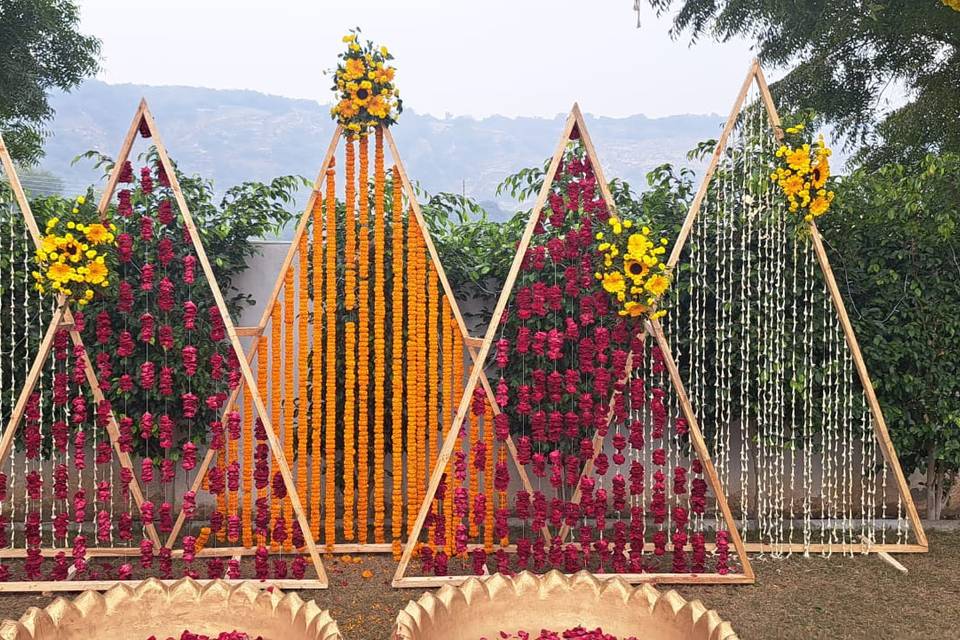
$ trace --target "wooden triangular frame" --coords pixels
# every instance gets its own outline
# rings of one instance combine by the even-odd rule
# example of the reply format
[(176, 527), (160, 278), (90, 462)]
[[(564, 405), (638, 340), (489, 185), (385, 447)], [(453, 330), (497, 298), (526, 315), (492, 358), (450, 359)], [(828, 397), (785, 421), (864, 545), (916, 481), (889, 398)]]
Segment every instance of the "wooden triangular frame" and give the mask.
[[(875, 434), (886, 462), (893, 472), (899, 494), (905, 505), (908, 519), (917, 539), (917, 543), (897, 544), (881, 544), (865, 541), (864, 551), (869, 552), (927, 552), (929, 548), (926, 535), (893, 444), (858, 342), (838, 287), (816, 221), (810, 220), (808, 226), (814, 252), (833, 305), (839, 320), (873, 420)], [(727, 146), (729, 137), (735, 126), (752, 84), (756, 84), (775, 139), (780, 142), (784, 135), (780, 118), (759, 61), (753, 59), (718, 140), (706, 170), (667, 262), (669, 269), (676, 267), (698, 216), (712, 179)], [(820, 545), (805, 545), (801, 543), (784, 543), (773, 545), (762, 543), (746, 543), (748, 552), (789, 552), (820, 551)]]
[[(593, 167), (604, 202), (610, 211), (617, 210), (579, 107), (575, 102), (568, 117), (517, 249), (515, 256), (490, 320), (481, 347), (476, 355), (456, 415), (445, 436), (441, 452), (432, 473), (428, 490), (392, 581), (393, 587), (430, 588), (446, 584), (460, 584), (471, 576), (441, 576), (407, 577), (406, 573), (447, 463), (464, 424), (471, 402), (472, 393), (480, 379), (523, 262), (560, 165), (567, 144), (574, 129), (578, 130), (588, 159)], [(650, 320), (645, 323), (644, 334), (653, 336), (664, 355), (664, 362), (672, 384), (678, 396), (681, 409), (689, 425), (691, 443), (699, 456), (710, 488), (714, 494), (730, 534), (734, 552), (742, 564), (743, 573), (717, 574), (645, 573), (598, 574), (598, 577), (618, 577), (634, 583), (699, 583), (752, 584), (755, 580), (754, 573), (697, 422), (669, 347), (658, 321)], [(624, 374), (630, 370), (632, 358), (628, 357)], [(580, 478), (590, 470), (585, 466)], [(608, 423), (613, 418), (611, 410), (608, 414)], [(592, 466), (593, 458), (586, 464)]]
[[(27, 377), (21, 389), (9, 420), (0, 439), (0, 466), (12, 452), (14, 438), (19, 427), (28, 399), (35, 389), (53, 344), (56, 333), (62, 329), (68, 330), (73, 345), (83, 347), (85, 343), (76, 327), (72, 312), (61, 294), (58, 299), (56, 308), (33, 361)], [(9, 182), (26, 227), (35, 247), (39, 249), (41, 242), (41, 233), (5, 143), (0, 134), (0, 161)], [(110, 439), (121, 466), (133, 472), (133, 468), (129, 454), (121, 450), (119, 443), (119, 427), (113, 411), (111, 410), (107, 428)], [(95, 401), (100, 404), (106, 400), (88, 353), (84, 350), (84, 364), (86, 380)], [(144, 496), (135, 473), (130, 483), (130, 492), (138, 508), (144, 501)], [(152, 523), (145, 527), (149, 539), (159, 548), (160, 542), (156, 528)], [(97, 553), (110, 556), (112, 551), (122, 552), (124, 548), (113, 549), (97, 546)], [(44, 557), (53, 556), (64, 549), (46, 548), (41, 550)], [(6, 554), (2, 557), (25, 557), (25, 550), (15, 550), (14, 554)], [(73, 590), (84, 582), (78, 581), (70, 583)]]
[[(237, 355), (244, 381), (249, 384), (255, 379), (243, 355), (243, 349), (178, 181), (176, 174), (146, 101), (141, 99), (98, 205), (100, 215), (106, 213), (119, 180), (120, 172), (142, 127), (149, 133), (161, 164), (170, 182), (172, 191), (198, 260), (221, 316), (231, 347)], [(72, 314), (61, 298), (10, 421), (0, 441), (0, 463), (8, 455), (23, 408), (36, 383), (58, 326), (69, 327), (74, 344), (83, 345), (81, 337), (74, 327)], [(251, 387), (251, 396), (267, 435), (268, 443), (285, 484), (292, 506), (302, 530), (310, 530), (287, 462), (254, 383)], [(260, 581), (266, 586), (272, 585), (283, 588), (328, 588), (328, 580), (320, 555), (313, 541), (307, 535), (306, 546), (316, 573), (316, 578), (300, 580), (282, 579)], [(18, 589), (18, 583), (0, 584), (0, 590), (33, 590), (56, 591), (85, 589), (108, 589), (117, 581), (44, 581), (23, 583), (27, 587)], [(0, 157), (35, 243), (39, 246), (40, 233), (5, 147), (0, 140)], [(118, 424), (112, 411), (107, 429), (121, 465), (132, 470), (129, 455), (120, 450)], [(85, 356), (86, 376), (96, 402), (105, 400), (89, 356)], [(109, 549), (96, 548), (99, 555), (136, 555), (140, 550), (123, 548)], [(134, 473), (130, 488), (139, 508), (144, 496)], [(146, 527), (148, 535), (158, 549), (161, 545), (155, 526), (151, 524)], [(177, 538), (171, 535), (164, 546), (171, 549)], [(183, 551), (174, 551), (171, 555), (178, 558)], [(46, 555), (55, 553), (59, 550), (43, 550)], [(212, 555), (205, 549), (199, 556)]]
[[(302, 215), (294, 231), (289, 248), (281, 265), (273, 288), (264, 306), (264, 310), (257, 325), (240, 329), (240, 335), (252, 337), (252, 342), (247, 352), (247, 363), (251, 364), (256, 356), (258, 345), (271, 321), (271, 313), (284, 286), (284, 276), (293, 263), (313, 213), (314, 206), (324, 190), (325, 176), (333, 161), (339, 142), (346, 131), (338, 125), (329, 144)], [(435, 269), (444, 295), (450, 303), (451, 311), (456, 322), (468, 353), (475, 361), (480, 340), (471, 337), (429, 231), (418, 200), (415, 188), (409, 178), (394, 139), (388, 127), (382, 127), (383, 136), (402, 181), (402, 189)], [(392, 543), (370, 544), (338, 543), (328, 550), (333, 553), (387, 553), (393, 550)], [(532, 485), (524, 467), (517, 462), (517, 449), (511, 437), (506, 443), (523, 485), (532, 493)], [(217, 451), (210, 449), (202, 461), (192, 489), (197, 492), (210, 465), (216, 461)], [(501, 413), (487, 375), (482, 372), (481, 381), (494, 415)], [(230, 412), (238, 400), (240, 388), (231, 391), (224, 412)], [(175, 539), (185, 519), (182, 509), (170, 535), (170, 540)]]

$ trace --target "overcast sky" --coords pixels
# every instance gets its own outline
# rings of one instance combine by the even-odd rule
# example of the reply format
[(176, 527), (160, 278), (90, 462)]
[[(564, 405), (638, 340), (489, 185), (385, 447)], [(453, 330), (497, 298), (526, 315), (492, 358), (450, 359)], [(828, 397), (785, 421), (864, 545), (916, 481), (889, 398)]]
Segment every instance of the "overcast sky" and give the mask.
[(351, 27), (361, 25), (365, 36), (388, 46), (396, 57), (397, 83), (406, 106), (432, 115), (553, 115), (566, 111), (575, 99), (586, 112), (607, 116), (622, 116), (640, 113), (653, 117), (684, 113), (727, 113), (752, 57), (749, 45), (741, 41), (719, 44), (709, 39), (691, 47), (687, 39), (671, 40), (668, 20), (645, 11), (642, 29), (637, 29), (632, 0), (330, 0), (80, 0), (82, 29), (103, 41), (103, 70), (98, 77), (107, 82), (242, 89), (329, 102), (331, 81), (322, 71), (333, 66), (343, 43), (339, 39)]

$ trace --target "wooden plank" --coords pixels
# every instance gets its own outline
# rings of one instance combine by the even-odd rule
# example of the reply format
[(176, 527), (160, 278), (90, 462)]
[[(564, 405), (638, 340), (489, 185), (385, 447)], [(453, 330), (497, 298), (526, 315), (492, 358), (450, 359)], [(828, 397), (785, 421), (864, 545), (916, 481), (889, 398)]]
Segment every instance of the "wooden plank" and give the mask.
[(2, 164), (3, 168), (22, 214), (23, 214), (25, 223), (32, 238), (36, 246), (39, 246), (41, 237), (40, 231), (33, 215), (27, 198), (20, 181), (11, 157), (3, 139), (2, 135), (0, 135), (0, 164)]
[(262, 334), (262, 329), (258, 326), (246, 326), (244, 327), (236, 327), (236, 331), (237, 335), (242, 337), (259, 336)]
[[(310, 528), (293, 477), (255, 381), (225, 302), (179, 184), (176, 174), (146, 102), (142, 100), (143, 119), (152, 135), (159, 159), (167, 174), (176, 201), (185, 225), (221, 316), (229, 339), (239, 362), (244, 382), (248, 385), (251, 397), (264, 427), (269, 445), (273, 452), (276, 464), (286, 485), (288, 496), (302, 531), (309, 532)], [(325, 588), (328, 582), (322, 561), (312, 536), (305, 534), (306, 546), (317, 574), (317, 579)], [(311, 204), (316, 195), (315, 190), (311, 195)], [(298, 244), (300, 238), (296, 238), (292, 247)]]
[(748, 72), (735, 101), (717, 143), (706, 171), (679, 233), (667, 262), (668, 269), (673, 269), (679, 260), (682, 251), (691, 232), (698, 215), (709, 186), (726, 146), (728, 138), (734, 127), (750, 86), (756, 76), (759, 65), (756, 58), (751, 64)]
[(393, 581), (395, 587), (402, 580), (411, 559), (447, 462), (458, 437), (471, 402), (471, 395), (476, 386), (483, 371), (483, 364), (487, 358), (514, 285), (519, 274), (522, 261), (533, 235), (535, 227), (546, 201), (576, 119), (572, 112), (567, 120), (562, 134), (552, 158), (541, 189), (522, 237), (499, 299), (495, 307), (480, 350), (476, 357), (454, 420), (446, 434), (436, 466), (433, 470), (427, 492), (407, 541)]

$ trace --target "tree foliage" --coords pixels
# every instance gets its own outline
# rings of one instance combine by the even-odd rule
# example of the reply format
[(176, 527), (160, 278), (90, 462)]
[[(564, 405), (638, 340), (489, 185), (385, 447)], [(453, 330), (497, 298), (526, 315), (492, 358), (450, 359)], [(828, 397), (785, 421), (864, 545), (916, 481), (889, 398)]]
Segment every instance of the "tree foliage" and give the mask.
[[(777, 0), (646, 0), (660, 15), (674, 10), (672, 32), (676, 38), (686, 33), (694, 41), (705, 35), (723, 42), (739, 36), (754, 41), (760, 61), (770, 66), (791, 68), (785, 77), (773, 85), (776, 97), (787, 110), (813, 108), (859, 149), (858, 158), (874, 167), (892, 160), (915, 162), (929, 152), (960, 151), (960, 14), (939, 0), (807, 0), (803, 2), (784, 2)], [(902, 87), (907, 92), (907, 103), (886, 114), (881, 101)]]
[(44, 126), (54, 115), (48, 100), (48, 92), (53, 89), (70, 90), (99, 69), (100, 41), (78, 32), (79, 14), (77, 6), (70, 0), (1, 0), (0, 5), (0, 122), (0, 127), (14, 159), (26, 164), (33, 164), (40, 158), (45, 135)]
[(960, 329), (960, 214), (955, 204), (960, 200), (960, 153), (926, 157), (912, 164), (889, 164), (875, 171), (857, 170), (838, 185), (837, 209), (824, 219), (823, 233), (829, 244), (830, 256), (901, 461), (907, 471), (918, 470), (927, 473), (928, 517), (937, 518), (947, 491), (960, 466)]

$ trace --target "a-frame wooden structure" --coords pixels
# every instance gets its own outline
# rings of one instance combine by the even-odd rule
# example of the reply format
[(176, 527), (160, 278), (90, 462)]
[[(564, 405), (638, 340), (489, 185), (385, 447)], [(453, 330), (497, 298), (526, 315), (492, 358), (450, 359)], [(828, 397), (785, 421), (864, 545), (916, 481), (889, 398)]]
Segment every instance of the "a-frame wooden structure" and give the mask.
[[(468, 379), (456, 414), (445, 435), (440, 456), (432, 473), (426, 498), (423, 502), (393, 580), (394, 587), (431, 588), (446, 584), (459, 584), (471, 576), (464, 575), (424, 576), (408, 576), (411, 561), (420, 544), (420, 537), (455, 444), (460, 436), (471, 404), (472, 391), (480, 381), (526, 255), (544, 210), (568, 143), (578, 134), (596, 176), (597, 184), (609, 212), (616, 212), (614, 202), (578, 105), (574, 104), (544, 177), (542, 186), (518, 245), (515, 256)], [(727, 574), (687, 573), (631, 573), (597, 574), (601, 577), (616, 576), (632, 582), (749, 584), (754, 582), (754, 574), (704, 441), (662, 328), (656, 319), (645, 320), (639, 340), (652, 339), (662, 352), (670, 383), (677, 394), (682, 415), (689, 425), (690, 442), (704, 468), (704, 473), (730, 536), (731, 545), (742, 566), (742, 571)], [(582, 481), (589, 473), (603, 447), (604, 437), (598, 434), (593, 439), (594, 453), (581, 470), (573, 503), (580, 500)], [(571, 528), (564, 525), (557, 534), (561, 541), (565, 540)], [(607, 419), (608, 425), (613, 418), (614, 397), (611, 396)], [(628, 376), (632, 366), (632, 355), (627, 357), (624, 379)]]
[[(293, 274), (297, 269), (298, 261), (303, 260), (298, 277), (302, 277), (302, 272), (310, 251), (329, 251), (317, 244), (329, 242), (331, 231), (324, 226), (322, 233), (312, 228), (322, 224), (316, 213), (325, 206), (337, 207), (338, 197), (333, 176), (337, 151), (341, 147), (347, 133), (343, 127), (338, 125), (328, 146), (302, 215), (294, 230), (288, 250), (280, 266), (274, 286), (264, 302), (262, 314), (256, 325), (237, 327), (238, 335), (249, 338), (246, 363), (265, 369), (268, 365), (263, 356), (257, 361), (258, 351), (265, 349), (273, 329), (279, 331), (279, 317), (273, 312), (282, 306), (281, 299), (293, 294)], [(367, 134), (366, 141), (380, 145), (378, 153), (388, 152), (393, 166), (392, 179), (399, 182), (399, 189), (394, 182), (394, 197), (401, 197), (408, 216), (407, 225), (415, 226), (414, 233), (425, 248), (430, 262), (428, 268), (434, 269), (439, 285), (440, 294), (447, 302), (467, 358), (474, 358), (481, 341), (470, 336), (468, 328), (441, 263), (418, 200), (416, 191), (402, 162), (397, 145), (389, 128), (381, 126)], [(331, 535), (325, 530), (327, 526), (312, 522), (314, 532), (319, 542), (325, 542), (325, 551), (333, 553), (397, 553), (397, 544), (406, 540), (406, 529), (399, 540), (368, 540), (347, 541), (339, 531), (331, 544)], [(325, 469), (333, 462), (329, 457), (325, 463), (323, 495), (310, 495), (311, 520), (320, 518), (320, 503), (330, 491), (335, 491), (331, 475)], [(208, 470), (218, 462), (219, 453), (211, 448), (202, 461), (192, 488), (198, 491)], [(336, 322), (339, 311), (328, 309), (319, 312), (317, 307), (309, 306), (313, 310), (310, 321), (315, 332), (322, 323)], [(493, 390), (486, 376), (481, 373), (480, 382), (495, 415), (499, 413)], [(228, 400), (226, 412), (236, 407), (243, 389), (235, 389)], [(327, 400), (322, 410), (334, 414), (337, 409), (327, 394), (330, 390), (325, 388), (324, 396)], [(170, 537), (176, 537), (184, 521), (182, 512)], [(371, 204), (369, 213), (374, 220), (379, 215), (391, 216), (389, 210), (378, 214)], [(389, 312), (394, 319), (402, 315), (404, 310), (394, 308)], [(520, 466), (523, 485), (530, 487), (530, 480)], [(389, 496), (381, 497), (387, 512), (391, 511)], [(313, 474), (319, 473), (319, 460), (313, 459)], [(460, 356), (456, 353), (451, 355), (443, 354), (444, 362)], [(406, 492), (415, 491), (408, 475)], [(307, 372), (300, 362), (298, 376), (306, 376)], [(311, 349), (322, 349), (322, 343), (315, 341)], [(305, 406), (309, 398), (299, 397), (300, 406)], [(374, 474), (385, 474), (387, 469), (373, 469)], [(315, 447), (310, 455), (319, 458), (319, 449)], [(516, 457), (516, 448), (510, 441), (511, 455)], [(395, 446), (392, 453), (395, 458), (402, 453)], [(393, 238), (393, 251), (401, 250), (396, 244), (397, 239)], [(333, 441), (338, 441), (344, 434), (338, 432)], [(403, 453), (404, 465), (408, 464), (407, 453)], [(251, 460), (242, 460), (241, 465), (250, 465)], [(319, 362), (318, 355), (314, 353), (314, 365)], [(283, 438), (293, 440), (294, 436), (289, 433)], [(283, 337), (286, 347), (291, 340), (287, 337)], [(303, 288), (306, 284), (301, 280), (297, 288)], [(359, 221), (360, 228), (365, 227), (366, 221)], [(370, 442), (371, 447), (376, 449), (378, 443)], [(305, 473), (305, 465), (296, 472)], [(334, 386), (343, 387), (342, 379)], [(359, 191), (364, 185), (357, 184), (355, 188)], [(397, 500), (397, 492), (393, 491), (393, 500)], [(318, 262), (313, 262), (313, 269), (318, 268)], [(400, 274), (395, 273), (393, 278), (401, 278)], [(297, 340), (304, 340), (305, 336), (298, 336)], [(338, 222), (337, 233), (342, 232)], [(313, 291), (314, 302), (318, 293)], [(370, 496), (372, 502), (373, 491), (371, 487)], [(419, 487), (422, 494), (426, 487)], [(313, 385), (319, 384), (315, 377)], [(384, 452), (380, 451), (376, 454), (382, 456)], [(358, 213), (355, 207), (351, 213)], [(348, 172), (347, 180), (352, 180)]]
[[(176, 172), (146, 101), (142, 99), (133, 118), (98, 205), (100, 216), (105, 217), (118, 184), (123, 166), (128, 159), (138, 134), (151, 139), (160, 163), (170, 183), (170, 187), (197, 259), (221, 317), (229, 343), (239, 362), (243, 379), (249, 384), (253, 381), (253, 375), (243, 355), (243, 349), (177, 178)], [(15, 434), (21, 422), (27, 400), (32, 393), (59, 329), (69, 329), (73, 344), (83, 346), (82, 336), (75, 328), (69, 306), (61, 299), (35, 359), (14, 411), (0, 441), (0, 463), (10, 455)], [(253, 392), (253, 401), (263, 425), (274, 461), (282, 477), (297, 520), (304, 531), (309, 529), (307, 519), (281, 446), (259, 396)], [(106, 589), (116, 584), (115, 580), (87, 581), (65, 581), (12, 582), (0, 584), (0, 591), (71, 591), (81, 589)], [(301, 580), (281, 579), (262, 581), (265, 586), (273, 585), (282, 588), (327, 588), (328, 582), (322, 560), (313, 540), (306, 536), (305, 547), (316, 574), (314, 578)], [(6, 149), (0, 140), (0, 156), (31, 235), (39, 248), (40, 232)], [(130, 455), (121, 450), (117, 418), (111, 410), (108, 427), (111, 443), (122, 467), (132, 471)], [(96, 402), (103, 402), (105, 398), (89, 355), (85, 355), (85, 368), (87, 383)], [(136, 556), (141, 552), (135, 547), (100, 548), (90, 545), (89, 556)], [(172, 550), (177, 538), (173, 535), (164, 543), (160, 540), (155, 526), (149, 523), (144, 530), (156, 548), (165, 547)], [(198, 558), (219, 555), (239, 556), (240, 551), (211, 547), (197, 553)], [(138, 508), (145, 499), (135, 474), (131, 475), (130, 489)], [(0, 557), (23, 557), (23, 549), (0, 551)], [(61, 549), (42, 549), (43, 556), (54, 556)], [(171, 552), (173, 558), (182, 557), (182, 549)]]
[[(815, 220), (805, 222), (817, 263), (820, 269), (829, 298), (842, 329), (844, 340), (852, 358), (858, 379), (861, 384), (883, 458), (893, 474), (894, 483), (905, 508), (907, 519), (916, 539), (916, 543), (883, 543), (872, 540), (863, 540), (853, 548), (858, 552), (928, 552), (928, 542), (906, 478), (903, 472), (894, 447), (855, 333), (851, 323)], [(779, 144), (785, 136), (776, 106), (759, 62), (756, 58), (751, 64), (734, 102), (667, 262), (670, 269), (677, 267), (699, 216), (712, 181), (728, 147), (730, 138), (747, 103), (748, 94), (754, 86), (758, 92), (761, 106), (766, 113), (772, 136)], [(841, 545), (790, 543), (772, 545), (760, 542), (746, 542), (745, 547), (748, 552), (767, 553), (813, 552), (826, 553), (843, 549)]]

